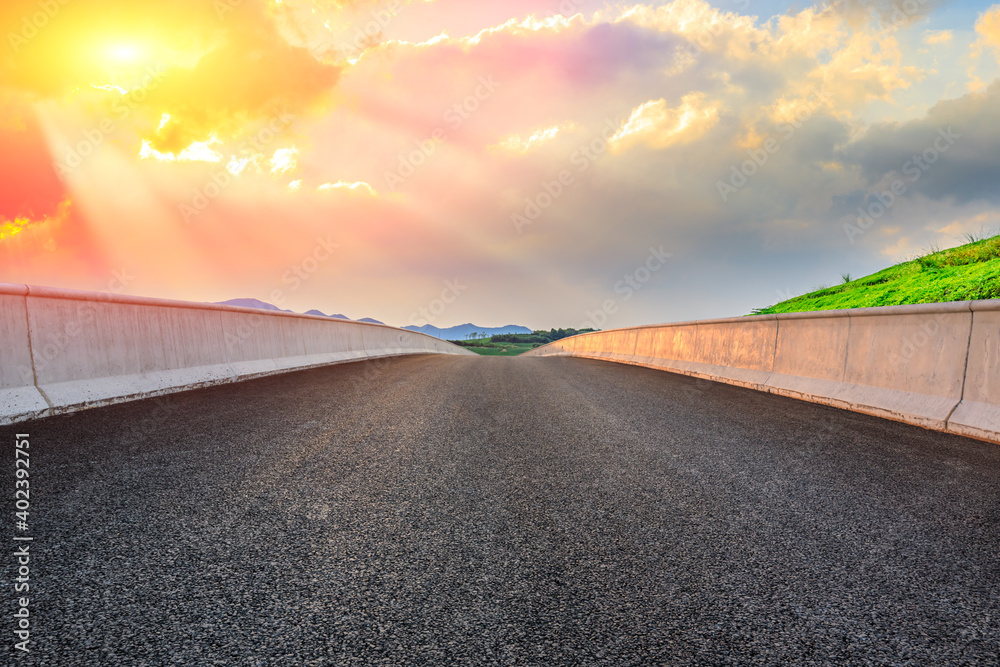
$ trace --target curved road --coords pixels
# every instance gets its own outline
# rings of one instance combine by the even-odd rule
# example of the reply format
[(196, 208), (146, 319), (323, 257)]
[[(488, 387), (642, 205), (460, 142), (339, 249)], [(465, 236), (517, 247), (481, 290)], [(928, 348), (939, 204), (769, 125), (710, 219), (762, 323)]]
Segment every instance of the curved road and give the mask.
[(640, 368), (577, 359), (418, 357), (329, 367), (1, 428), (6, 516), (13, 522), (13, 434), (31, 435), (32, 651), (26, 658), (13, 651), (13, 556), (4, 563), (2, 636), (17, 664), (79, 665), (754, 664), (995, 664), (1000, 646), (1000, 450), (997, 446), (774, 396)]

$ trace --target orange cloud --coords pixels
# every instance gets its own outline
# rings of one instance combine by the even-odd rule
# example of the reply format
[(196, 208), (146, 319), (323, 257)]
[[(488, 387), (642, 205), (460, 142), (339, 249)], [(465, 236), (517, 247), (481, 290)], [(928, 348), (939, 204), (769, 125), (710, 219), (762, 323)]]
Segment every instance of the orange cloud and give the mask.
[(535, 131), (526, 138), (519, 135), (512, 135), (506, 138), (496, 145), (491, 147), (522, 154), (529, 152), (538, 146), (553, 140), (562, 133), (568, 131), (572, 131), (576, 127), (574, 123), (570, 122), (541, 129)]
[(0, 216), (0, 242), (13, 238), (27, 231), (35, 231), (40, 228), (49, 228), (44, 231), (50, 235), (55, 230), (50, 228), (58, 228), (68, 218), (71, 205), (70, 200), (64, 200), (58, 207), (54, 215), (37, 220), (33, 220), (26, 217), (19, 217), (12, 220), (6, 220)]
[(980, 36), (978, 41), (980, 44), (996, 48), (1000, 47), (1000, 5), (994, 5), (983, 13), (978, 19), (976, 23), (976, 31)]
[(161, 84), (152, 91), (148, 104), (172, 115), (168, 131), (157, 136), (153, 147), (174, 152), (196, 141), (205, 139), (210, 131), (235, 137), (247, 118), (260, 118), (274, 113), (278, 108), (296, 112), (305, 110), (325, 97), (340, 77), (338, 68), (318, 62), (306, 49), (292, 46), (281, 38), (267, 20), (262, 17), (256, 21), (230, 30), (223, 43), (204, 55), (193, 68), (177, 68), (168, 73)]
[(924, 32), (924, 43), (930, 45), (948, 44), (953, 38), (953, 32), (950, 30), (929, 30)]
[(683, 96), (680, 107), (668, 108), (664, 99), (654, 100), (641, 105), (634, 110), (622, 129), (610, 139), (611, 151), (620, 152), (638, 143), (642, 143), (654, 149), (663, 149), (674, 145), (691, 141), (703, 135), (718, 123), (718, 107), (705, 102), (705, 96), (701, 93), (694, 93)]
[(121, 95), (143, 89), (127, 101), (141, 112), (133, 120), (137, 126), (150, 125), (167, 113), (171, 121), (148, 136), (151, 148), (163, 153), (179, 153), (196, 141), (206, 141), (211, 133), (235, 139), (251, 122), (273, 115), (277, 108), (297, 114), (322, 101), (339, 79), (339, 68), (318, 62), (306, 49), (291, 45), (279, 34), (267, 2), (260, 0), (206, 2), (202, 0), (176, 0), (170, 3), (138, 3), (127, 0), (75, 0), (68, 4), (53, 0), (51, 9), (42, 11), (36, 1), (16, 0), (3, 3), (0, 13), (0, 31), (10, 43), (10, 55), (0, 66), (6, 85), (43, 98), (62, 98), (83, 91), (105, 90), (107, 106), (121, 105)]
[(378, 196), (377, 192), (371, 185), (366, 182), (355, 182), (351, 183), (344, 181), (339, 181), (335, 183), (325, 183), (316, 188), (320, 191), (343, 191), (363, 193), (373, 197)]

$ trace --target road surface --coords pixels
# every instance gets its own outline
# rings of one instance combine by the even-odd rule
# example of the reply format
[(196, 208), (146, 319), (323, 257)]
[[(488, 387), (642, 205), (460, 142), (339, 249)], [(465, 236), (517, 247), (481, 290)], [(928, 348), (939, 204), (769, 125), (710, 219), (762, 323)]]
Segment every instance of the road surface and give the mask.
[(1000, 447), (780, 397), (641, 368), (578, 359), (425, 356), (327, 367), (1, 428), (8, 535), (14, 531), (14, 433), (31, 435), (31, 654), (14, 651), (14, 556), (4, 562), (5, 648), (18, 664), (91, 665), (744, 664), (995, 664), (1000, 648)]

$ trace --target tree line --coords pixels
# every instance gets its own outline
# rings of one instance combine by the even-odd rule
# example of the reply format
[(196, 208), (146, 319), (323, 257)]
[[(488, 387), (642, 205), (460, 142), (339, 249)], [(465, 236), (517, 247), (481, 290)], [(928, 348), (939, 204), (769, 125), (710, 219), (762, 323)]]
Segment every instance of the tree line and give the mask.
[[(595, 331), (595, 329), (588, 328), (579, 330), (571, 328), (566, 329), (562, 328), (557, 329), (553, 328), (548, 331), (538, 330), (530, 334), (499, 334), (489, 337), (489, 343), (515, 343), (543, 345), (575, 335)], [(470, 346), (486, 342), (486, 335), (474, 333), (469, 335), (469, 340), (461, 341), (450, 341), (461, 345)]]

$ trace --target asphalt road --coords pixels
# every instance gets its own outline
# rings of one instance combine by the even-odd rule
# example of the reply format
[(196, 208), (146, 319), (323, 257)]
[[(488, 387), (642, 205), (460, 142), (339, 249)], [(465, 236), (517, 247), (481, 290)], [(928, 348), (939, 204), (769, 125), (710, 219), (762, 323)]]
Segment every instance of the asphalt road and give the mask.
[(725, 385), (597, 361), (535, 358), (415, 357), (306, 371), (1, 428), (5, 517), (13, 529), (14, 433), (31, 434), (31, 652), (26, 657), (13, 650), (15, 547), (6, 537), (1, 632), (11, 664), (83, 665), (758, 664), (998, 664), (1000, 640), (1000, 447)]

